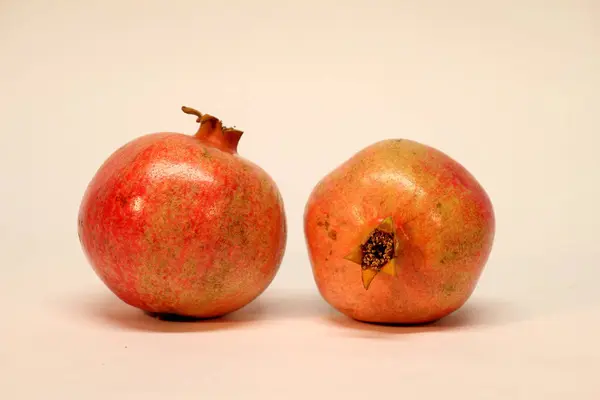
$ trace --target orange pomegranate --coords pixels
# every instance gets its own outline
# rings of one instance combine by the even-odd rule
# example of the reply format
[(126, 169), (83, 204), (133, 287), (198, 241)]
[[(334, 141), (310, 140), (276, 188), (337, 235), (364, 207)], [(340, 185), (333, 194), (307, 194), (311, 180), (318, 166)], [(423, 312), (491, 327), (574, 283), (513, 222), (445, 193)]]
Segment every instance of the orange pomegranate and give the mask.
[(490, 254), (495, 232), (495, 219), (492, 204), (486, 192), (474, 177), (459, 163), (435, 148), (407, 139), (390, 139), (375, 143), (360, 151), (322, 179), (313, 190), (306, 204), (304, 218), (304, 231), (314, 278), (320, 293), (329, 304), (351, 318), (367, 322), (409, 324), (430, 322), (441, 318), (460, 308), (472, 294)]

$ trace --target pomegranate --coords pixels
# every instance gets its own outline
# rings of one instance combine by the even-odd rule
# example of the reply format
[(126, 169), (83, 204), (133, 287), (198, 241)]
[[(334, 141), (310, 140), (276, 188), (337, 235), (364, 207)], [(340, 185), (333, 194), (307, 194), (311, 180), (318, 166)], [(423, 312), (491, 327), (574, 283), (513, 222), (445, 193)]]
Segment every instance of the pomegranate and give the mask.
[(83, 251), (98, 276), (115, 295), (129, 305), (157, 315), (203, 318), (222, 316), (249, 304), (268, 287), (278, 271), (285, 249), (287, 237), (286, 218), (280, 192), (271, 177), (258, 166), (238, 155), (237, 146), (243, 131), (224, 127), (219, 119), (182, 106), (184, 113), (195, 115), (200, 125), (196, 135), (164, 132), (144, 135), (126, 144), (114, 152), (99, 169), (89, 184), (81, 202), (78, 218), (78, 232)]
[(460, 308), (472, 294), (490, 254), (495, 232), (495, 217), (490, 199), (478, 182), (463, 166), (444, 153), (427, 145), (404, 139), (390, 139), (375, 143), (361, 150), (322, 179), (314, 188), (306, 204), (304, 216), (304, 231), (314, 278), (320, 293), (330, 305), (351, 318), (367, 322), (401, 324), (427, 323), (441, 318)]

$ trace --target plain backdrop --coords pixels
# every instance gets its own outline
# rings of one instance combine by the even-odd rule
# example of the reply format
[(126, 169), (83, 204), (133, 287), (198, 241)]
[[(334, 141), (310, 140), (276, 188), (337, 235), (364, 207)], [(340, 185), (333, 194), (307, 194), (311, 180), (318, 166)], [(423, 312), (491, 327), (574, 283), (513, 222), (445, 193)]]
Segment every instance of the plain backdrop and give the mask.
[[(385, 398), (532, 399), (600, 399), (600, 271), (599, 228), (600, 2), (592, 0), (404, 1), (274, 1), (81, 1), (1, 0), (0, 5), (0, 189), (0, 248), (3, 262), (0, 271), (0, 398), (5, 399), (277, 399), (381, 399)], [(239, 147), (239, 154), (261, 165), (275, 179), (284, 197), (289, 227), (287, 251), (278, 277), (259, 300), (227, 319), (197, 324), (157, 322), (116, 300), (96, 278), (80, 250), (76, 232), (77, 211), (84, 189), (100, 165), (117, 147), (143, 134), (161, 131), (195, 132), (197, 124), (179, 110), (183, 104), (208, 112), (245, 131)], [(473, 297), (463, 309), (432, 326), (415, 328), (380, 327), (353, 322), (332, 311), (320, 298), (313, 283), (302, 231), (303, 206), (315, 182), (362, 148), (382, 138), (414, 138), (444, 151), (468, 168), (486, 188), (495, 206), (497, 230), (493, 253)]]

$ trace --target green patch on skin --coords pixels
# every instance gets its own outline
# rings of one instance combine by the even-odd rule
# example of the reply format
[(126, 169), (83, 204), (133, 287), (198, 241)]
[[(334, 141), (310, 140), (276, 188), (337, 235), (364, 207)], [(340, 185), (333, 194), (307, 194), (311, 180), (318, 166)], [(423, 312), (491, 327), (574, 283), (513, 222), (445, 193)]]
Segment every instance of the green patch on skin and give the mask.
[(480, 222), (476, 217), (470, 217), (470, 208), (461, 203), (461, 199), (457, 196), (446, 196), (442, 195), (435, 203), (435, 207), (433, 211), (439, 223), (442, 227), (438, 234), (439, 239), (435, 247), (435, 251), (438, 255), (438, 262), (440, 266), (448, 265), (463, 259), (470, 257), (478, 251), (483, 244), (482, 237), (483, 233), (479, 226)]
[(246, 230), (246, 226), (241, 218), (236, 218), (231, 223), (226, 226), (226, 235), (229, 240), (234, 244), (238, 244), (245, 247), (249, 242), (248, 238), (248, 234)]
[(446, 283), (442, 285), (442, 289), (443, 293), (447, 296), (452, 295), (455, 291), (456, 293), (457, 289), (456, 284), (452, 283)]
[(203, 147), (202, 150), (201, 157), (208, 159), (212, 159), (212, 155), (210, 153), (207, 148)]
[(462, 293), (469, 284), (471, 278), (471, 274), (464, 272), (458, 272), (453, 274), (450, 279), (441, 285), (440, 289), (445, 296), (451, 296), (457, 293)]
[[(162, 276), (166, 276), (166, 272), (161, 273), (151, 272), (156, 268), (151, 265), (145, 265), (144, 267), (140, 268), (139, 277), (137, 288), (138, 293), (143, 297), (150, 298), (160, 298), (163, 304), (169, 304), (172, 306), (176, 304), (178, 298), (177, 294), (173, 288), (169, 279), (162, 280)], [(142, 269), (150, 270), (150, 273), (144, 273)]]
[(447, 252), (441, 257), (439, 263), (444, 264), (449, 263), (456, 260), (460, 258), (460, 252), (456, 250), (452, 250)]
[(192, 284), (194, 280), (195, 281), (198, 275), (198, 269), (197, 264), (194, 260), (190, 259), (186, 259), (183, 264), (182, 267), (181, 272), (181, 276), (192, 281)]
[[(413, 172), (418, 175), (422, 173), (423, 171), (422, 167), (418, 164), (415, 164), (411, 166)], [(415, 152), (414, 154), (416, 154)]]
[[(256, 275), (252, 274), (242, 279), (230, 279), (230, 275), (237, 272), (235, 264), (224, 259), (217, 259), (204, 278), (205, 295), (203, 301), (207, 299), (210, 300), (229, 297), (238, 293), (243, 289), (245, 285), (253, 285), (256, 279)], [(238, 275), (241, 271), (237, 271)]]

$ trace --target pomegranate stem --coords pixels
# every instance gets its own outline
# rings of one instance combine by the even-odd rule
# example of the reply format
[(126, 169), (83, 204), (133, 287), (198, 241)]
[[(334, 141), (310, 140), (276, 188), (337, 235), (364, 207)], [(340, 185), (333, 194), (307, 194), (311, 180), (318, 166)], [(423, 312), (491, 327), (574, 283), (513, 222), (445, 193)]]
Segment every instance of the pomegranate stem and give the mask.
[(202, 120), (203, 114), (197, 110), (196, 109), (184, 106), (181, 107), (181, 108), (184, 113), (197, 116), (198, 117), (196, 121), (197, 122), (202, 122)]

